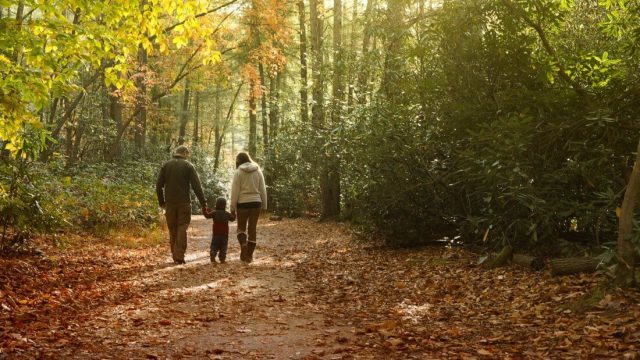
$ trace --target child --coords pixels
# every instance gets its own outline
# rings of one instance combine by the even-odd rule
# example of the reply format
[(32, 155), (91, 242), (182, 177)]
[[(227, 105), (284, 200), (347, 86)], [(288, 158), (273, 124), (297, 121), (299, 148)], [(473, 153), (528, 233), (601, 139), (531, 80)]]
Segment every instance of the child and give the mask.
[(205, 218), (213, 218), (213, 226), (212, 241), (210, 247), (210, 259), (211, 263), (215, 263), (215, 258), (217, 253), (221, 264), (225, 262), (228, 245), (228, 238), (229, 230), (228, 223), (235, 220), (235, 216), (226, 211), (226, 199), (221, 197), (216, 200), (215, 210), (205, 214)]

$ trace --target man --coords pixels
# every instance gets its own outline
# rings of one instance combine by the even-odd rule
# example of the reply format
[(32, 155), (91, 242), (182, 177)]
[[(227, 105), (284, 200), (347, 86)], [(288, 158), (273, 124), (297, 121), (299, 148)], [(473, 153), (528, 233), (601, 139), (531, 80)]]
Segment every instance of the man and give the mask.
[(165, 211), (166, 220), (169, 229), (171, 250), (173, 259), (176, 264), (185, 264), (184, 256), (187, 246), (187, 229), (190, 223), (191, 217), (191, 206), (190, 191), (192, 188), (202, 207), (204, 213), (208, 213), (204, 195), (198, 175), (194, 167), (187, 159), (190, 153), (189, 149), (186, 146), (182, 145), (176, 148), (172, 159), (166, 162), (162, 167), (159, 174), (156, 185), (156, 190), (159, 204)]

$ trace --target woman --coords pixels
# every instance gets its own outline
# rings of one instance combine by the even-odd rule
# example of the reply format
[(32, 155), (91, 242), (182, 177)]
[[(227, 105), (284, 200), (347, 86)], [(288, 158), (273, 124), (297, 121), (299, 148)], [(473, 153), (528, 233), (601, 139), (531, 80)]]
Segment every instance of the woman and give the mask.
[[(237, 217), (237, 237), (241, 247), (241, 260), (250, 264), (253, 259), (253, 255), (256, 245), (256, 228), (261, 209), (267, 209), (267, 194), (263, 175), (258, 165), (254, 163), (248, 153), (242, 152), (236, 156), (236, 168), (232, 182), (230, 209), (231, 214)], [(248, 242), (247, 239), (247, 222), (248, 224)]]

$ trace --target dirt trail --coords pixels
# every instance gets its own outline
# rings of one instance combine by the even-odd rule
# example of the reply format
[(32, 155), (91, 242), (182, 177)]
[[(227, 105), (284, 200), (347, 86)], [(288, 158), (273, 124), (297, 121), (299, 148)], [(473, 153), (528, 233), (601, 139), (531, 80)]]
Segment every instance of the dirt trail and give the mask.
[[(328, 358), (341, 359), (349, 352), (344, 345), (353, 335), (353, 324), (347, 319), (339, 319), (318, 304), (315, 292), (295, 274), (300, 263), (308, 260), (312, 242), (337, 236), (338, 228), (305, 222), (287, 220), (272, 222), (262, 220), (259, 226), (258, 246), (253, 264), (247, 265), (239, 261), (239, 246), (235, 238), (235, 223), (230, 228), (229, 250), (226, 264), (211, 264), (208, 255), (212, 222), (200, 216), (194, 216), (189, 231), (189, 242), (185, 265), (172, 265), (168, 250), (155, 269), (141, 274), (131, 281), (131, 286), (142, 292), (145, 298), (138, 298), (104, 309), (87, 323), (82, 336), (96, 339), (92, 346), (70, 354), (77, 357), (105, 358), (138, 357), (146, 358), (277, 359)], [(118, 326), (104, 326), (112, 323), (118, 318)]]
[(459, 248), (431, 247), (401, 250), (378, 247), (353, 239), (346, 225), (302, 219), (260, 222), (258, 230), (258, 247), (254, 262), (248, 266), (239, 261), (239, 249), (232, 226), (227, 264), (210, 264), (208, 252), (211, 222), (195, 215), (190, 230), (190, 239), (185, 266), (171, 263), (168, 246), (128, 249), (107, 244), (89, 244), (40, 260), (11, 260), (14, 271), (1, 274), (0, 324), (9, 324), (0, 329), (0, 358), (87, 359), (465, 359), (543, 359), (640, 358), (640, 292), (602, 288), (602, 273), (554, 278), (547, 271), (535, 272), (515, 267), (486, 270), (477, 267), (477, 256)]

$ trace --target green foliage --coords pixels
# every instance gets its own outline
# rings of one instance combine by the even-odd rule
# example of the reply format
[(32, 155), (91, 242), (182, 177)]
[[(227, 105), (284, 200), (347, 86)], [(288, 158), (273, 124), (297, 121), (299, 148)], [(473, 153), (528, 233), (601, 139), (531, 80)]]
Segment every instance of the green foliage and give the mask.
[[(460, 234), (465, 242), (498, 247), (508, 243), (517, 248), (568, 250), (567, 242), (579, 241), (582, 249), (585, 245), (598, 246), (615, 238), (617, 222), (614, 209), (620, 204), (639, 128), (631, 109), (639, 82), (634, 67), (637, 61), (625, 53), (625, 43), (617, 43), (606, 29), (607, 10), (591, 2), (576, 1), (512, 2), (521, 8), (531, 22), (525, 21), (500, 1), (452, 2), (414, 23), (406, 22), (404, 47), (392, 49), (404, 53), (410, 73), (393, 68), (380, 70), (396, 73), (396, 89), (403, 89), (401, 101), (388, 96), (383, 88), (370, 104), (357, 105), (344, 119), (345, 135), (335, 146), (341, 148), (343, 203), (347, 216), (370, 232), (379, 234), (393, 244), (411, 245), (443, 236)], [(550, 46), (542, 44), (540, 34), (531, 24), (539, 27)], [(567, 70), (567, 79), (557, 76), (561, 65)], [(587, 89), (587, 96), (576, 91), (576, 86)], [(398, 23), (380, 25), (398, 27)]]
[[(24, 162), (17, 165), (6, 163), (1, 168), (0, 187), (3, 191), (0, 197), (0, 214), (3, 220), (3, 224), (16, 230), (24, 230), (32, 232), (43, 231), (49, 232), (63, 230), (78, 232), (85, 231), (102, 233), (111, 228), (145, 228), (159, 220), (158, 208), (154, 190), (156, 167), (153, 163), (127, 163), (116, 165), (101, 164), (88, 166), (70, 171), (63, 168), (60, 163), (55, 162), (46, 167), (40, 164)], [(13, 174), (22, 174), (13, 183), (15, 195), (11, 197), (6, 196), (11, 188)], [(16, 171), (15, 166), (22, 167)]]
[[(192, 154), (190, 160), (194, 165), (198, 173), (208, 206), (211, 209), (215, 208), (215, 202), (218, 197), (225, 197), (227, 200), (227, 204), (229, 203), (228, 184), (221, 180), (224, 179), (230, 179), (229, 174), (222, 174), (220, 169), (217, 173), (214, 167), (214, 163), (207, 152), (199, 146), (195, 146), (192, 150)], [(200, 205), (196, 199), (192, 203), (192, 209), (194, 213), (198, 213), (202, 210), (199, 209)]]
[(272, 141), (270, 151), (264, 162), (265, 176), (268, 182), (273, 185), (268, 188), (269, 203), (270, 210), (276, 213), (294, 217), (303, 215), (305, 212), (318, 213), (319, 209), (319, 199), (317, 193), (318, 176), (312, 155), (314, 150), (315, 140), (317, 132), (305, 124), (285, 123), (280, 129), (280, 135)]

